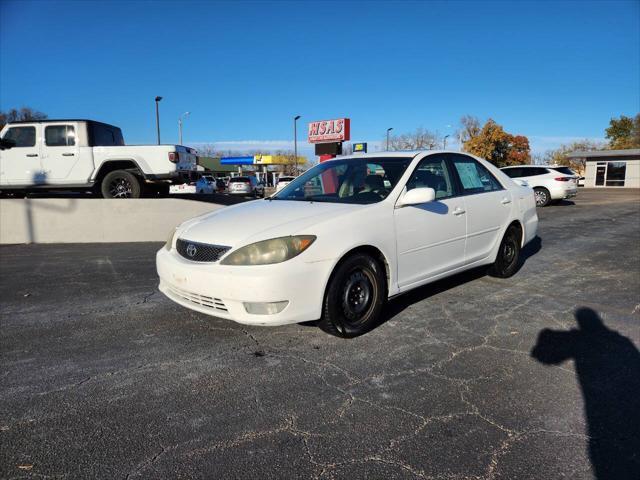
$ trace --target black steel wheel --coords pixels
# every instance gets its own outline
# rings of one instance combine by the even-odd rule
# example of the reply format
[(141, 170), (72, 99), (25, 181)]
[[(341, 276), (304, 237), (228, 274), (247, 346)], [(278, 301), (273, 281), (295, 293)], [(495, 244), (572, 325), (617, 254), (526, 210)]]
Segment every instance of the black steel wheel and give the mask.
[(332, 335), (347, 338), (352, 338), (367, 332), (377, 323), (383, 306), (386, 292), (386, 276), (382, 267), (375, 259), (365, 254), (358, 253), (348, 257), (337, 266), (329, 282), (325, 296), (323, 308), (323, 315), (320, 321), (320, 328)]
[(501, 278), (507, 278), (512, 276), (518, 270), (520, 263), (521, 241), (521, 233), (520, 228), (515, 225), (511, 225), (506, 231), (499, 248), (495, 263), (491, 266), (489, 273), (493, 276)]
[(101, 185), (101, 191), (103, 198), (139, 198), (141, 193), (141, 186), (139, 181), (136, 176), (129, 172), (122, 170), (117, 170), (107, 174), (103, 179)]

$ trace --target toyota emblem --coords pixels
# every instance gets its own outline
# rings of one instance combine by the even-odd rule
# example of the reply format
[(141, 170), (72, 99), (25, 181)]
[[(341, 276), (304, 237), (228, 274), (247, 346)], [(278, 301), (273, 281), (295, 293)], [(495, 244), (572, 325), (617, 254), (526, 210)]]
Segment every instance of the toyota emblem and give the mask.
[(186, 249), (186, 253), (190, 256), (188, 257), (193, 257), (196, 255), (197, 251), (197, 247), (193, 244), (189, 244)]

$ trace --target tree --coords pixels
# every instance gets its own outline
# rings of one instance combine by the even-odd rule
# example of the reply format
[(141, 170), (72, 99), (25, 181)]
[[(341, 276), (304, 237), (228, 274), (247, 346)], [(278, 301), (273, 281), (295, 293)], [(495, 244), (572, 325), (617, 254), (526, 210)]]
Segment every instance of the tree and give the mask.
[(23, 107), (19, 109), (11, 109), (5, 112), (4, 111), (0, 112), (0, 130), (9, 122), (38, 120), (46, 119), (47, 115), (41, 112), (35, 110), (29, 107)]
[(461, 145), (480, 134), (482, 128), (480, 122), (479, 118), (469, 115), (464, 115), (460, 120), (460, 128), (456, 131), (456, 135)]
[(607, 139), (609, 139), (609, 144), (612, 149), (623, 149), (640, 148), (640, 112), (633, 118), (621, 115), (619, 119), (613, 118), (610, 120), (609, 127), (605, 130)]
[[(513, 165), (528, 164), (531, 158), (528, 138), (521, 135), (513, 135), (505, 131), (502, 126), (498, 124), (493, 120), (489, 119), (478, 133), (473, 130), (467, 130), (471, 135), (468, 140), (463, 142), (463, 150), (478, 156), (487, 160), (499, 167)], [(469, 117), (463, 117), (463, 121)]]
[[(424, 150), (437, 148), (442, 142), (440, 135), (436, 132), (432, 132), (423, 128), (417, 128), (414, 132), (397, 135), (391, 135), (389, 138), (389, 151), (415, 150)], [(386, 146), (386, 136), (383, 141), (383, 145)]]
[(567, 157), (569, 154), (576, 151), (607, 150), (607, 145), (603, 143), (595, 142), (585, 139), (585, 140), (573, 142), (569, 144), (565, 144), (554, 150), (546, 151), (539, 161), (537, 159), (535, 163), (557, 165), (563, 165), (568, 166), (578, 173), (583, 175), (586, 167), (584, 159), (576, 159)]

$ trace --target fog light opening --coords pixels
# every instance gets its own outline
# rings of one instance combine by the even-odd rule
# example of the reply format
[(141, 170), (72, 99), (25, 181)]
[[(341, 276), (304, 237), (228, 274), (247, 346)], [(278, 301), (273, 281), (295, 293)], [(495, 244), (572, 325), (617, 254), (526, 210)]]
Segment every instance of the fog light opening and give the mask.
[(279, 313), (288, 305), (289, 301), (279, 301), (277, 302), (243, 302), (245, 309), (249, 314), (262, 315), (271, 315)]

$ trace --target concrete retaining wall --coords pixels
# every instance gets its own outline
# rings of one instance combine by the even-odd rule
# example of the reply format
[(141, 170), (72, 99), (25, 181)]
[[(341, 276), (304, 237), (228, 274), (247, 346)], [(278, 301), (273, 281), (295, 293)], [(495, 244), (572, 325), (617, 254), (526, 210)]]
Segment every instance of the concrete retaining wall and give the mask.
[(53, 199), (0, 199), (0, 244), (33, 243), (86, 243), (121, 242), (165, 241), (171, 229), (185, 220), (223, 207), (223, 205), (180, 199), (134, 199), (120, 200), (63, 198)]

